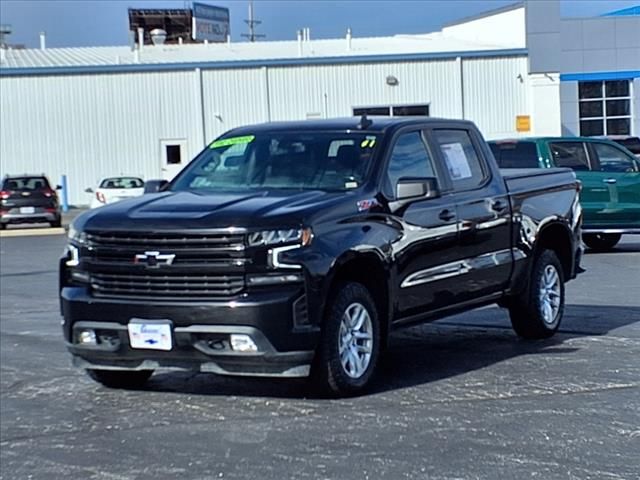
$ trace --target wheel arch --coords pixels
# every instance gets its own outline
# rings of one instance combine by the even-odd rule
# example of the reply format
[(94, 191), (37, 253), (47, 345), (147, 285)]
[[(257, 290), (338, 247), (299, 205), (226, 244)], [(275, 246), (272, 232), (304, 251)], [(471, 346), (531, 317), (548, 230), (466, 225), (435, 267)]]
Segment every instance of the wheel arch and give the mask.
[(574, 265), (574, 254), (572, 246), (572, 234), (569, 228), (561, 222), (551, 222), (546, 225), (539, 231), (534, 251), (534, 256), (539, 255), (542, 251), (547, 249), (554, 251), (562, 266), (565, 282), (573, 277)]
[(390, 273), (380, 253), (375, 251), (356, 252), (350, 251), (342, 255), (335, 263), (328, 277), (325, 288), (326, 300), (323, 311), (323, 318), (326, 318), (326, 310), (330, 307), (331, 301), (339, 285), (349, 282), (356, 282), (362, 284), (371, 294), (375, 302), (378, 311), (381, 329), (381, 345), (385, 345), (388, 337), (391, 314), (391, 303), (390, 299), (391, 293)]

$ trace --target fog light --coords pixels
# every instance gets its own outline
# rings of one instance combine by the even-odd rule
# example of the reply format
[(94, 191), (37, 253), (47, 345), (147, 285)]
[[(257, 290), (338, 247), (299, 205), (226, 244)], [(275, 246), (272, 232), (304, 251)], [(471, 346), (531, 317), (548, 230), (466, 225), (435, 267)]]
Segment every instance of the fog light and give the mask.
[(79, 344), (88, 345), (97, 345), (97, 338), (94, 330), (87, 329), (89, 330), (82, 330), (78, 333), (77, 338)]
[(231, 346), (234, 351), (245, 352), (257, 352), (258, 350), (257, 346), (249, 335), (239, 334), (230, 334), (230, 340)]

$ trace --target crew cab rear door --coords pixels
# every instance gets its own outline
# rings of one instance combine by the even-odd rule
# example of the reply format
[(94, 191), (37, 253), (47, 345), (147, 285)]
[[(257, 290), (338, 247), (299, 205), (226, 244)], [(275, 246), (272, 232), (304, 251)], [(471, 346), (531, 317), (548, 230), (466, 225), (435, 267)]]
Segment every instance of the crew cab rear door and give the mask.
[(505, 182), (495, 167), (486, 160), (490, 152), (484, 141), (474, 129), (461, 127), (433, 128), (429, 133), (440, 161), (444, 167), (452, 188), (452, 198), (456, 206), (458, 226), (458, 243), (457, 248), (461, 263), (456, 291), (456, 303), (478, 299), (498, 293), (506, 288), (511, 274), (513, 263), (511, 244), (511, 210)]

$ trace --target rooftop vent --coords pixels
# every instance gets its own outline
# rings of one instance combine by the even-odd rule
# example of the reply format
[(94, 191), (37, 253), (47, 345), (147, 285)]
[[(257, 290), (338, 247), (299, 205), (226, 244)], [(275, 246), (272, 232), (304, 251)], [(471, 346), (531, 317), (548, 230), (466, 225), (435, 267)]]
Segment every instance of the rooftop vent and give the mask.
[(163, 45), (165, 42), (167, 36), (167, 32), (165, 30), (158, 28), (151, 30), (150, 33), (151, 40), (154, 45)]

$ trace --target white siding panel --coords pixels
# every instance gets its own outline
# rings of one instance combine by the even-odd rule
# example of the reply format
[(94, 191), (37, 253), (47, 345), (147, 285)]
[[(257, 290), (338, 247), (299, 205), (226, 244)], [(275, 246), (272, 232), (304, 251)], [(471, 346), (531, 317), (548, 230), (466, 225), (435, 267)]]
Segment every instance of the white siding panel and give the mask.
[[(348, 116), (352, 115), (352, 107), (362, 106), (416, 104), (431, 104), (430, 112), (432, 116), (460, 117), (461, 107), (459, 98), (459, 68), (454, 60), (416, 62), (368, 64), (302, 66), (298, 67), (274, 67), (269, 69), (270, 108), (273, 120), (298, 120), (305, 119), (308, 113), (321, 113), (329, 118)], [(399, 82), (397, 86), (389, 86), (386, 82), (387, 76), (395, 76)]]
[(63, 174), (68, 175), (70, 204), (88, 204), (89, 198), (83, 189), (94, 184), (100, 177), (121, 174), (141, 175), (145, 178), (158, 178), (161, 174), (160, 138), (186, 138), (189, 158), (201, 148), (201, 124), (198, 120), (194, 72), (124, 74), (39, 77), (3, 77), (0, 81), (0, 156), (1, 162), (0, 173), (46, 173), (55, 184)]
[(265, 75), (265, 70), (261, 68), (253, 69), (219, 70), (203, 71), (204, 108), (206, 131), (206, 141), (208, 142), (230, 129), (247, 124), (268, 122)]
[(523, 57), (510, 57), (467, 59), (463, 60), (465, 118), (476, 123), (487, 139), (518, 135), (515, 129), (516, 115), (530, 115), (529, 86), (527, 67), (527, 58)]

